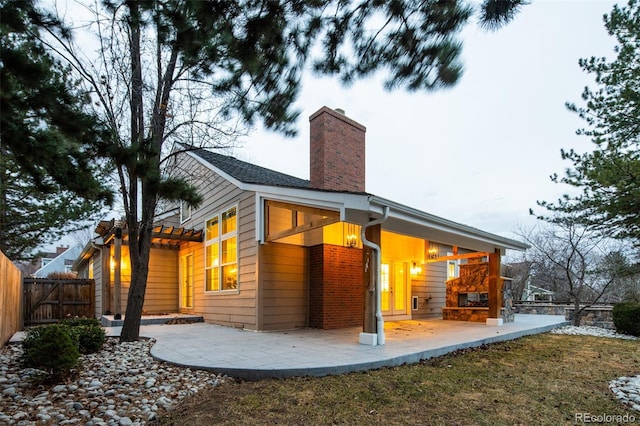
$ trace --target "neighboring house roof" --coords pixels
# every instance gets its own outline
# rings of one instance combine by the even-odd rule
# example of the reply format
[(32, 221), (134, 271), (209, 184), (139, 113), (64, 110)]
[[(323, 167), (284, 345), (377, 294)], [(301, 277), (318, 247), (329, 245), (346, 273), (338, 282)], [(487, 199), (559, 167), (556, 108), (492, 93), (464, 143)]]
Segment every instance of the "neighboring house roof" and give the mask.
[(268, 185), (309, 189), (309, 181), (239, 160), (233, 157), (223, 155), (199, 148), (191, 151), (196, 155), (227, 174), (241, 182), (252, 184)]
[(73, 262), (71, 268), (72, 271), (78, 271), (80, 266), (85, 262), (88, 262), (95, 252), (99, 251), (103, 243), (102, 237), (96, 237), (95, 239), (89, 240), (76, 257)]
[(70, 270), (70, 266), (82, 251), (82, 245), (75, 245), (77, 246), (71, 247), (56, 257), (33, 274), (34, 277), (42, 278), (47, 277), (50, 273), (59, 272), (67, 272)]
[(539, 287), (532, 285), (528, 285), (529, 294), (536, 294), (534, 293), (543, 294), (547, 294), (551, 295), (555, 294), (553, 291)]

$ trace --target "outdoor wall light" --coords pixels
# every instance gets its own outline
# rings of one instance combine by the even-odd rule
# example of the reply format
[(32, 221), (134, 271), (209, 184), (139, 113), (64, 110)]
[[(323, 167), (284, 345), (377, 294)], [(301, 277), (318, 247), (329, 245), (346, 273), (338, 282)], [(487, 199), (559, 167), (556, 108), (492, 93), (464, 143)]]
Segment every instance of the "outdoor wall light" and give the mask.
[(357, 228), (355, 224), (345, 223), (343, 231), (344, 241), (344, 246), (352, 248), (358, 246), (358, 241)]
[(410, 267), (410, 272), (412, 276), (419, 276), (422, 272), (422, 267), (420, 266), (415, 262), (413, 262), (411, 268)]

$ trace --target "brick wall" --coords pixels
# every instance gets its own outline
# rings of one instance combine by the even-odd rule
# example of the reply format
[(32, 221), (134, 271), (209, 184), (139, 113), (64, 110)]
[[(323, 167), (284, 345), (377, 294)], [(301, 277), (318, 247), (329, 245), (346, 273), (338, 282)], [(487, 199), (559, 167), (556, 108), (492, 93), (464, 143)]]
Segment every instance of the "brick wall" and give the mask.
[(332, 329), (363, 326), (364, 304), (362, 250), (332, 245), (318, 245), (310, 248), (310, 326), (323, 329)]
[(310, 183), (312, 188), (356, 192), (365, 192), (365, 136), (366, 128), (343, 114), (324, 106), (310, 117)]

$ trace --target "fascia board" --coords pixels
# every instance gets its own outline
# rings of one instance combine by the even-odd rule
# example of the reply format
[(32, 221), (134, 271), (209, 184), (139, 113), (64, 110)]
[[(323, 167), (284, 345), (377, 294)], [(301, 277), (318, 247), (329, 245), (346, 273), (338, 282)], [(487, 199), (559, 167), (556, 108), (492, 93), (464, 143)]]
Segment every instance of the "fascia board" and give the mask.
[(264, 200), (269, 200), (280, 201), (289, 203), (338, 211), (340, 216), (341, 222), (345, 220), (347, 209), (362, 208), (362, 206), (368, 206), (368, 196), (365, 194), (361, 194), (330, 192), (294, 188), (254, 185), (248, 185), (249, 190), (255, 191), (256, 215), (256, 240), (262, 242), (264, 238), (262, 231), (264, 228)]
[(379, 197), (373, 196), (370, 200), (373, 205), (379, 205), (378, 209), (382, 211), (382, 206), (386, 206), (390, 207), (390, 216), (395, 218), (442, 231), (477, 240), (515, 250), (523, 251), (531, 246), (524, 243), (484, 231), (443, 218)]

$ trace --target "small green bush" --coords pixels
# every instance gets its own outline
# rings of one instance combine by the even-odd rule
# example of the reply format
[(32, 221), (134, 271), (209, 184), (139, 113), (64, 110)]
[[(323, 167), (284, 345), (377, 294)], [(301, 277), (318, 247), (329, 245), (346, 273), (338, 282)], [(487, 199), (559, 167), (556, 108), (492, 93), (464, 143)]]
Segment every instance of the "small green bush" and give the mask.
[(57, 381), (69, 376), (72, 369), (77, 366), (80, 355), (77, 346), (72, 340), (64, 326), (55, 325), (34, 328), (27, 331), (22, 343), (23, 353), (21, 357), (21, 362), (24, 367), (44, 370), (47, 374), (47, 379)]
[(73, 326), (91, 326), (100, 327), (101, 325), (100, 321), (98, 319), (94, 318), (81, 318), (77, 317), (79, 318), (68, 318), (63, 320), (62, 323), (66, 325)]
[(66, 329), (73, 341), (77, 346), (81, 354), (87, 354), (94, 353), (100, 350), (104, 343), (106, 334), (99, 321), (93, 318), (74, 318), (72, 319), (67, 319), (62, 322), (62, 326)]
[(617, 332), (640, 337), (640, 303), (621, 303), (614, 305), (613, 310), (612, 309), (613, 321)]

